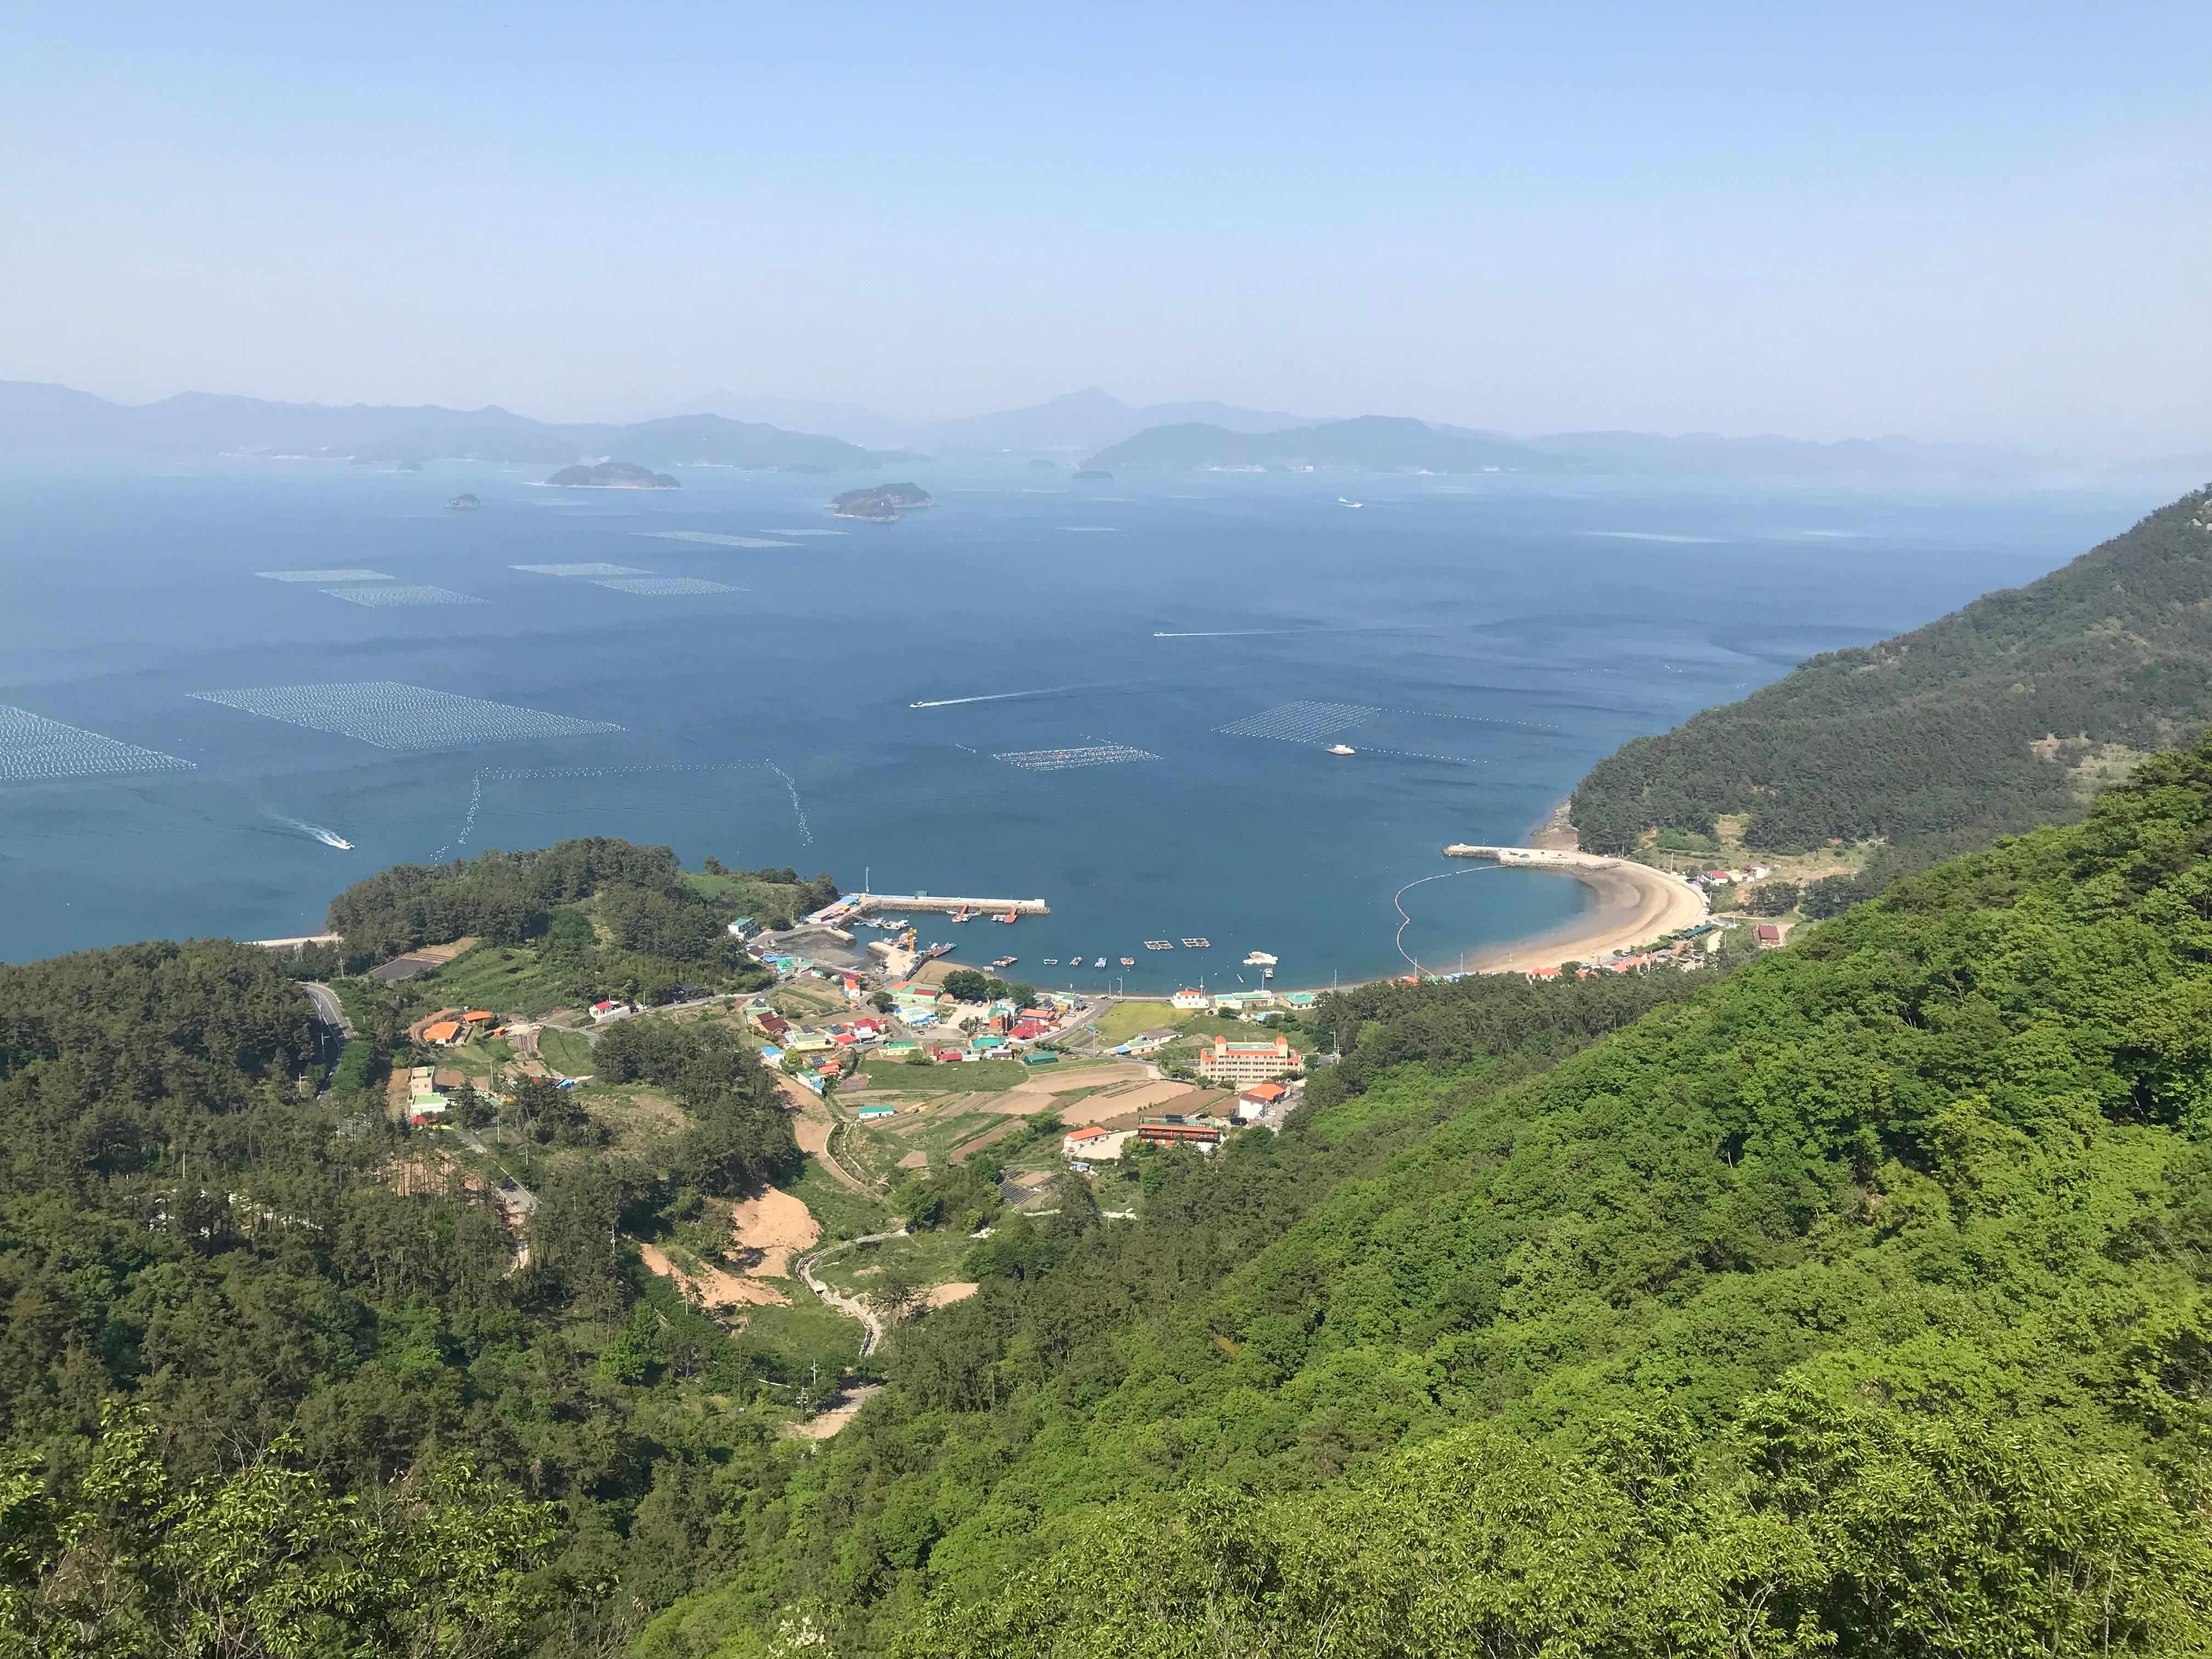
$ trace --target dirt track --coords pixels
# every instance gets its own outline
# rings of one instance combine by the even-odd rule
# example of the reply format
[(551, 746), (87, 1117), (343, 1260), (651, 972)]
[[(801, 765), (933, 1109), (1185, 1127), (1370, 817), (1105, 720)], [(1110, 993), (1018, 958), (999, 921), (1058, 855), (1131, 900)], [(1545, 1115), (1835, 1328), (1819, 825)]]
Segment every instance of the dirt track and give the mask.
[(825, 1102), (794, 1080), (781, 1077), (779, 1081), (788, 1109), (793, 1110), (798, 1121), (793, 1125), (795, 1137), (801, 1152), (815, 1158), (828, 1174), (851, 1190), (866, 1196), (875, 1196), (870, 1186), (841, 1164), (829, 1150), (835, 1121)]

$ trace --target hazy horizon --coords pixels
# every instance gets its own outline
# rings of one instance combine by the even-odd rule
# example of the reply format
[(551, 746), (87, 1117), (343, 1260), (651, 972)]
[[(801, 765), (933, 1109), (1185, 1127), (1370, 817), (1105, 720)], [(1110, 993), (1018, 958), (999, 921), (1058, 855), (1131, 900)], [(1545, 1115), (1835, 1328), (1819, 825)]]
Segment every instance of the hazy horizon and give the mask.
[(1513, 434), (1611, 429), (2187, 452), (2212, 442), (2212, 326), (2201, 294), (2212, 250), (2212, 122), (2200, 94), (2212, 14), (2174, 5), (2085, 15), (1981, 7), (1818, 12), (1406, 9), (1376, 25), (1338, 9), (1130, 9), (1080, 21), (998, 7), (927, 17), (875, 7), (803, 18), (673, 6), (633, 13), (619, 34), (580, 8), (461, 14), (406, 6), (345, 19), (242, 8), (24, 15), (0, 71), (0, 206), (14, 232), (0, 256), (0, 378), (63, 383), (132, 404), (194, 390), (300, 402), (500, 406), (546, 421), (635, 421), (713, 394), (854, 404), (918, 422), (1021, 408), (1096, 384), (1132, 406), (1209, 400), (1318, 417), (1386, 413)]

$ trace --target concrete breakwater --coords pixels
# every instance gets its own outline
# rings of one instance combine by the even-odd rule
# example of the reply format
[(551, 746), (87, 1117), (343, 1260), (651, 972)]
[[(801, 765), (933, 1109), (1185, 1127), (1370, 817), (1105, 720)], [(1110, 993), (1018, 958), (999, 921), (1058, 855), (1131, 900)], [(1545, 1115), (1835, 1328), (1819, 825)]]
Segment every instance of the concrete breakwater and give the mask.
[(1487, 859), (1501, 864), (1545, 866), (1562, 868), (1611, 866), (1620, 860), (1600, 855), (1552, 849), (1466, 844), (1447, 845), (1443, 855), (1452, 858)]
[(985, 898), (919, 895), (858, 894), (842, 901), (859, 912), (902, 911), (953, 913), (964, 909), (979, 915), (1002, 915), (1010, 912), (1023, 915), (1048, 915), (1050, 908), (1042, 899)]

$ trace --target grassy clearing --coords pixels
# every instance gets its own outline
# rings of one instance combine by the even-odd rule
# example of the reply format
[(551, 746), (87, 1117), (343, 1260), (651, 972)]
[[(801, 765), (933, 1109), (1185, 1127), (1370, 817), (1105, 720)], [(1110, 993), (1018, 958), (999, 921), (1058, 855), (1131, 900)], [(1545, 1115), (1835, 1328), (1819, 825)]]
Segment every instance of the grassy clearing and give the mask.
[(981, 1061), (937, 1064), (928, 1068), (909, 1066), (902, 1060), (872, 1055), (862, 1060), (860, 1070), (872, 1087), (896, 1089), (911, 1093), (944, 1093), (1001, 1091), (1013, 1088), (1038, 1069), (1051, 1073), (1058, 1067), (1030, 1068), (1016, 1060), (989, 1060)]
[(702, 872), (684, 872), (678, 877), (684, 885), (728, 906), (732, 915), (749, 915), (757, 922), (796, 915), (803, 902), (803, 889), (781, 884), (765, 884), (744, 875), (711, 875)]
[(824, 1172), (815, 1159), (809, 1158), (800, 1178), (787, 1188), (805, 1204), (822, 1230), (822, 1242), (827, 1243), (885, 1230), (891, 1224), (890, 1212), (883, 1202), (859, 1195)]
[(592, 1074), (593, 1066), (591, 1046), (580, 1033), (556, 1029), (540, 1030), (538, 1039), (539, 1054), (549, 1067), (563, 1077), (582, 1077)]
[[(781, 1285), (793, 1298), (788, 1307), (761, 1306), (747, 1309), (741, 1344), (760, 1356), (769, 1374), (795, 1382), (805, 1380), (811, 1366), (819, 1364), (824, 1382), (842, 1376), (857, 1364), (864, 1330), (858, 1322), (822, 1304), (804, 1285), (791, 1281)], [(772, 1390), (779, 1403), (788, 1403), (790, 1393), (781, 1389)]]
[(603, 1091), (595, 1089), (586, 1091), (588, 1111), (612, 1134), (611, 1151), (657, 1164), (670, 1159), (689, 1121), (681, 1109), (665, 1096), (653, 1089), (628, 1087)]
[(570, 1000), (570, 989), (561, 975), (540, 961), (536, 951), (528, 948), (478, 945), (449, 963), (416, 975), (408, 985), (441, 1002), (489, 1009), (503, 1015), (532, 1018)]
[(854, 1249), (823, 1263), (817, 1271), (825, 1281), (849, 1296), (866, 1293), (895, 1273), (917, 1285), (927, 1286), (958, 1279), (958, 1262), (971, 1242), (963, 1235), (943, 1231), (918, 1234)]
[(1144, 1030), (1168, 1025), (1180, 1025), (1188, 1016), (1178, 1012), (1168, 1002), (1117, 1002), (1103, 1012), (1091, 1027), (1109, 1047), (1125, 1042)]
[(813, 1022), (828, 1014), (842, 1012), (849, 1006), (841, 993), (831, 991), (817, 981), (812, 984), (791, 983), (779, 986), (767, 994), (770, 1006), (787, 1017)]

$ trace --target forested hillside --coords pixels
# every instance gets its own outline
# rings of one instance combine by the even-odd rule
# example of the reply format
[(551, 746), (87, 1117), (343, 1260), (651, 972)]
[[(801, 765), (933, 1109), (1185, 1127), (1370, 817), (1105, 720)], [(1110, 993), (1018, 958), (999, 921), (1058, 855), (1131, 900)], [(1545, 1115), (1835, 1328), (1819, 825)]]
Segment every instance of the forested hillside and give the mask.
[(1602, 1014), (1588, 1003), (1528, 1023), (1478, 987), (1459, 1020), (1446, 988), (1364, 992), (1354, 1049), (1370, 1060), (1278, 1136), (1248, 1130), (1209, 1166), (1178, 1150), (1146, 1163), (1146, 1219), (1120, 1224), (1083, 1211), (1007, 1224), (969, 1259), (982, 1291), (907, 1329), (890, 1357), (893, 1384), (827, 1451), (729, 1499), (732, 1574), (655, 1623), (639, 1650), (657, 1658), (819, 1650), (847, 1656), (1528, 1655), (2201, 1653), (2212, 1635), (2212, 744), (2153, 761), (2078, 827), (2042, 830), (1905, 880), (1786, 950), (1753, 961), (1530, 1074), (1513, 1053), (1559, 1054)]
[[(538, 1194), (520, 1232), (459, 1183), (447, 1136), (317, 1094), (309, 1010), (284, 961), (219, 940), (91, 952), (0, 973), (0, 1642), (49, 1655), (202, 1652), (954, 1659), (1192, 1655), (1973, 1656), (2202, 1653), (2212, 1644), (2212, 743), (2151, 761), (2076, 827), (2044, 830), (1906, 879), (1778, 953), (1723, 954), (1717, 973), (1358, 988), (1307, 1016), (1307, 1042), (1343, 1052), (1280, 1134), (1248, 1128), (1214, 1157), (1133, 1146), (1139, 1218), (1103, 1216), (1082, 1180), (1060, 1181), (1044, 1214), (1008, 1212), (987, 1165), (932, 1168), (896, 1195), (978, 1291), (896, 1327), (878, 1395), (832, 1440), (784, 1437), (810, 1370), (758, 1334), (772, 1308), (711, 1318), (642, 1266), (637, 1240), (703, 1243), (720, 1202), (799, 1167), (775, 1088), (727, 1017), (622, 1022), (599, 1034), (597, 1090), (651, 1087), (679, 1126), (650, 1139), (505, 1141)], [(370, 885), (351, 902), (365, 923), (424, 904), (422, 928), (546, 927), (587, 883), (586, 916), (657, 858), (612, 844)], [(378, 1040), (403, 1042), (405, 984)]]
[(346, 888), (329, 906), (327, 926), (342, 937), (343, 965), (356, 971), (412, 950), (471, 937), (494, 945), (530, 945), (567, 979), (574, 996), (588, 999), (604, 992), (649, 1002), (665, 1001), (686, 981), (750, 989), (764, 978), (726, 927), (741, 914), (779, 927), (839, 896), (827, 873), (805, 882), (793, 870), (730, 871), (710, 859), (707, 872), (686, 874), (670, 849), (594, 836), (521, 853), (487, 851), (468, 864), (395, 866)]
[(1744, 701), (1701, 713), (1670, 733), (1632, 740), (1592, 770), (1574, 795), (1571, 817), (1586, 848), (1627, 853), (1652, 829), (1712, 834), (1720, 816), (1748, 815), (1742, 840), (1753, 850), (1798, 853), (1830, 841), (1883, 837), (1896, 849), (1926, 849), (1918, 864), (2040, 824), (2078, 820), (2092, 792), (2076, 769), (2111, 756), (2105, 746), (2145, 752), (2190, 740), (2212, 714), (2212, 496), (2201, 489), (2150, 515), (2128, 532), (2026, 587), (1994, 592), (1923, 628), (1871, 647), (1821, 654)]
[(644, 1610), (706, 1582), (723, 1564), (716, 1485), (771, 1463), (772, 1427), (736, 1406), (805, 1375), (771, 1347), (734, 1334), (641, 1267), (633, 1239), (699, 1228), (711, 1203), (792, 1176), (799, 1158), (773, 1083), (726, 1024), (631, 1021), (611, 1043), (610, 1068), (655, 1079), (687, 1124), (659, 1163), (587, 1145), (542, 1162), (547, 1172), (521, 1235), (464, 1184), (444, 1135), (419, 1133), (351, 1098), (318, 1101), (310, 1005), (270, 951), (211, 940), (149, 944), (0, 969), (0, 1653), (78, 1654), (602, 1654)]

